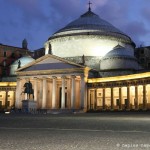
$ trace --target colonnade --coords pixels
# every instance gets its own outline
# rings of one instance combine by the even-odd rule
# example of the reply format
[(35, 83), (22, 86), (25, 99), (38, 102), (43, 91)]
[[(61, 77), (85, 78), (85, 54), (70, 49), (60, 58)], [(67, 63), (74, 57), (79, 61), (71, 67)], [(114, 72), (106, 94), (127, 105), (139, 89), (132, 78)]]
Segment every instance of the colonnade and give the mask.
[(17, 86), (16, 91), (17, 89), (16, 98), (16, 108), (21, 108), (21, 101), (27, 99), (26, 94), (23, 93), (24, 89), (24, 87), (23, 87), (26, 82), (30, 80), (31, 83), (34, 91), (34, 95), (32, 96), (31, 94), (30, 100), (36, 101), (39, 109), (79, 109), (83, 107), (84, 107), (84, 92), (85, 88), (81, 86), (82, 82), (84, 82), (84, 78), (81, 76), (69, 75), (71, 76), (61, 76), (41, 77), (32, 77), (24, 79), (23, 78), (17, 79)]
[(105, 109), (116, 110), (129, 110), (133, 109), (137, 110), (140, 109), (147, 110), (145, 109), (150, 109), (150, 84), (145, 84), (141, 85), (128, 86), (118, 87), (105, 87), (89, 88), (88, 91), (88, 104), (87, 106), (89, 110), (92, 109), (100, 109), (107, 110)]
[(14, 91), (10, 89), (5, 89), (4, 91), (0, 91), (0, 108), (7, 109), (9, 109), (13, 107), (15, 102), (15, 91)]

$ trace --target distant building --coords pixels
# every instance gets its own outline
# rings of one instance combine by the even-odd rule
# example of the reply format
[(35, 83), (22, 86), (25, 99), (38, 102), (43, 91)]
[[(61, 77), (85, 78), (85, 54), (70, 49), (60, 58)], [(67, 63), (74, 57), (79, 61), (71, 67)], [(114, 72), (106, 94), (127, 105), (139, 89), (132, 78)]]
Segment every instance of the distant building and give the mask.
[(33, 54), (33, 58), (36, 59), (45, 55), (45, 48), (39, 48), (41, 49), (34, 50)]
[(145, 69), (148, 69), (149, 71), (150, 67), (150, 46), (145, 46), (147, 47), (140, 47), (135, 49), (135, 55), (138, 60), (139, 64)]
[(21, 57), (28, 52), (28, 49), (17, 47), (7, 45), (1, 44), (0, 45), (0, 77), (2, 78), (4, 76), (8, 76), (10, 71), (10, 70), (9, 66), (16, 60)]

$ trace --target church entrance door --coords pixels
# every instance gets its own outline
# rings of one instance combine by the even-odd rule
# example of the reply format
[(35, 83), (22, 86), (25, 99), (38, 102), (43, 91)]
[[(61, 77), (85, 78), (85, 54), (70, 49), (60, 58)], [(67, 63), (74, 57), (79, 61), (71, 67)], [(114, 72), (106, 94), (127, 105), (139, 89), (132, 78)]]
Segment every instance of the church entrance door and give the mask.
[[(62, 87), (60, 87), (59, 98), (59, 109), (61, 109), (61, 105), (62, 97), (61, 98), (62, 92)], [(67, 92), (65, 90), (65, 108), (67, 108)], [(66, 88), (65, 87), (65, 89), (66, 89)]]

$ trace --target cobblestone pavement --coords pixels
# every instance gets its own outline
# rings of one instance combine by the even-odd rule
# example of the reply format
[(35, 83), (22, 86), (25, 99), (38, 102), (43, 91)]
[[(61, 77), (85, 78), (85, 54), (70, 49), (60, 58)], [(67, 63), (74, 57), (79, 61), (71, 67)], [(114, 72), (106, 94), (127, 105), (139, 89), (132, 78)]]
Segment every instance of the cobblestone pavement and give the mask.
[(0, 150), (131, 150), (150, 150), (150, 113), (128, 113), (99, 113), (77, 114), (59, 114), (51, 115), (53, 114), (41, 115), (35, 115), (13, 114), (6, 115), (4, 114), (0, 114)]

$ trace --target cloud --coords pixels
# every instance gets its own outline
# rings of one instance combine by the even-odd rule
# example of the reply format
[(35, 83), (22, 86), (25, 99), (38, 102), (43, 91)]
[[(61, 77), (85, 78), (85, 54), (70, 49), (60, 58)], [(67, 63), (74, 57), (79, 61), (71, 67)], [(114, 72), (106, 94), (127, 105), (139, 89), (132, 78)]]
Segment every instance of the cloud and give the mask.
[[(137, 45), (142, 44), (140, 43), (145, 43), (147, 36), (150, 32), (149, 28), (150, 18), (150, 10), (147, 4), (148, 3), (145, 3), (141, 0), (133, 0), (135, 1), (128, 0), (124, 1), (120, 0), (112, 1), (111, 2), (106, 0), (102, 5), (101, 2), (98, 1), (96, 6), (95, 9), (96, 13), (103, 19), (106, 20), (113, 25), (122, 31), (126, 34), (130, 36)], [(142, 19), (145, 18), (145, 21)]]
[(126, 32), (128, 32), (133, 35), (138, 36), (143, 35), (144, 33), (144, 35), (148, 33), (148, 30), (146, 28), (144, 23), (139, 21), (140, 22), (136, 21), (133, 21), (135, 22), (131, 22), (127, 25), (129, 26), (126, 26)]
[(107, 3), (108, 5), (108, 0), (97, 1), (97, 0), (93, 2), (92, 1), (92, 6), (91, 7), (93, 11), (94, 9), (94, 11), (98, 9), (96, 8), (100, 8), (106, 5)]
[[(111, 1), (111, 4), (110, 1), (106, 1), (106, 3), (101, 7), (97, 7), (96, 10), (100, 16), (101, 17), (104, 19), (105, 19), (111, 23), (114, 24), (120, 24), (120, 21), (121, 23), (124, 19), (125, 21), (125, 17), (127, 20), (127, 16), (129, 9), (128, 3), (126, 0), (126, 3), (125, 3), (123, 8), (122, 5), (117, 1)], [(124, 3), (123, 1), (122, 3)]]
[(24, 19), (24, 22), (26, 22), (30, 23), (36, 20), (37, 21), (43, 21), (47, 20), (47, 17), (42, 9), (41, 5), (39, 4), (41, 4), (39, 0), (12, 0), (14, 1), (9, 1), (10, 5), (11, 5), (15, 8), (18, 9), (21, 14), (23, 19)]
[(81, 11), (83, 8), (81, 10), (81, 5), (80, 1), (70, 0), (65, 0), (61, 1), (51, 0), (50, 2), (49, 0), (50, 12), (50, 17), (53, 21), (53, 22), (57, 24), (53, 25), (56, 27), (57, 26), (62, 28), (64, 26), (74, 19), (79, 17), (81, 15)]
[(147, 29), (144, 23), (139, 21), (135, 21), (133, 22), (129, 22), (128, 25), (126, 25), (124, 29), (125, 33), (127, 33), (133, 40), (136, 44), (136, 45), (140, 45), (141, 43), (145, 43), (144, 42), (145, 39), (144, 39), (149, 33), (150, 32), (149, 29)]
[(141, 13), (142, 16), (145, 20), (146, 18), (146, 21), (150, 23), (150, 9), (148, 8), (143, 8), (142, 12)]

